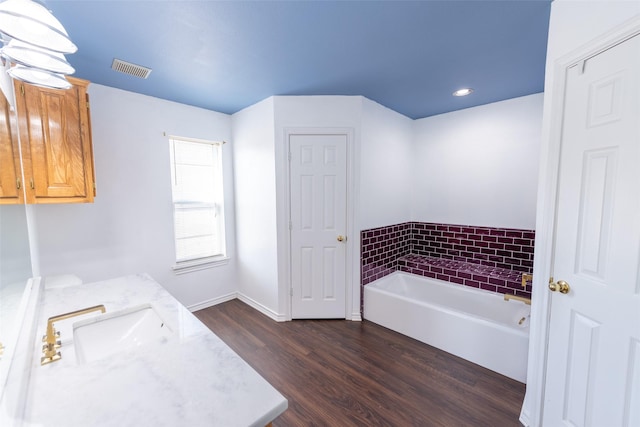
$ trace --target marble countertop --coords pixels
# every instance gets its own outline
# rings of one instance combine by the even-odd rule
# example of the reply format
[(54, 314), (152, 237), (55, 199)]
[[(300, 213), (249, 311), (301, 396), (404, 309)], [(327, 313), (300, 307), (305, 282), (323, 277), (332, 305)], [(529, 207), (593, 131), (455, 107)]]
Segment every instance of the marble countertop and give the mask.
[[(95, 283), (46, 289), (41, 303), (36, 334), (36, 348), (31, 371), (23, 423), (28, 426), (66, 427), (81, 426), (264, 426), (287, 409), (287, 400), (163, 288), (147, 275), (134, 275)], [(103, 303), (108, 313), (150, 302), (175, 335), (171, 339), (146, 345), (82, 364), (76, 362), (73, 344), (73, 323), (99, 314), (90, 314), (56, 323), (56, 328), (61, 334), (61, 360), (44, 366), (40, 365), (41, 338), (45, 333), (47, 319), (52, 316)]]

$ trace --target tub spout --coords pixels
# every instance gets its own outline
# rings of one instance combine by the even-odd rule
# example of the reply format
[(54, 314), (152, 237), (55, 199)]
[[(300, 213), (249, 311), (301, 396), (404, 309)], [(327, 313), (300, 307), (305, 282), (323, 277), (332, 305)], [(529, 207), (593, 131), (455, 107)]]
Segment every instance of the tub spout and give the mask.
[(504, 300), (507, 301), (512, 300), (516, 300), (522, 302), (526, 304), (531, 305), (531, 299), (514, 295), (510, 294), (504, 294)]

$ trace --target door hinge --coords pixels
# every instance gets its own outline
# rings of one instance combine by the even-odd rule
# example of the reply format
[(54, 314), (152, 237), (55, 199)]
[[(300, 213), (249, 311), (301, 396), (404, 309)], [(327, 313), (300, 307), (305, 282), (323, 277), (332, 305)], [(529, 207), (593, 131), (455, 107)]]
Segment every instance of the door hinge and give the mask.
[(17, 178), (16, 183), (16, 185), (18, 190), (21, 189), (21, 182), (20, 178)]
[(292, 230), (293, 229), (292, 222), (293, 221), (289, 221), (289, 230)]
[(293, 288), (290, 288), (290, 296), (293, 296), (294, 292), (293, 293)]
[(578, 63), (578, 67), (579, 73), (580, 75), (584, 74), (586, 67), (586, 60), (583, 60)]
[(97, 195), (97, 191), (96, 184), (94, 181), (93, 186), (93, 193), (94, 197)]
[(290, 151), (288, 154), (288, 161), (290, 162), (292, 159), (292, 155)]

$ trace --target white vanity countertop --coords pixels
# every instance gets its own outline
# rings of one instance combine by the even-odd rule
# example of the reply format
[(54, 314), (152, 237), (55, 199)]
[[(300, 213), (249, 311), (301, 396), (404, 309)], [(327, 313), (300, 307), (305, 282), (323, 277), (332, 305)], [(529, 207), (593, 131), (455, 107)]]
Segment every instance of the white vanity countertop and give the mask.
[[(135, 275), (94, 283), (45, 290), (38, 321), (36, 345), (23, 422), (25, 426), (63, 427), (134, 426), (264, 426), (287, 409), (287, 400), (163, 288), (147, 275)], [(175, 333), (175, 338), (141, 347), (83, 364), (76, 363), (72, 339), (74, 322), (100, 314), (90, 314), (56, 323), (56, 329), (61, 332), (61, 360), (44, 366), (40, 365), (41, 338), (45, 333), (47, 319), (52, 316), (104, 303), (108, 313), (150, 302), (160, 316)]]

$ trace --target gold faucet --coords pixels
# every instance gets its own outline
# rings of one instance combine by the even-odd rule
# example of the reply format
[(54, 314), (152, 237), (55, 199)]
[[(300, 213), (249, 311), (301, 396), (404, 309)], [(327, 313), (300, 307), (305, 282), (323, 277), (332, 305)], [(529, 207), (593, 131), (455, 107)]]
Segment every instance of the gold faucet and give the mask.
[(523, 274), (522, 276), (521, 283), (523, 288), (526, 288), (528, 282), (533, 280), (533, 275), (531, 274)]
[(511, 299), (516, 300), (522, 302), (526, 304), (531, 305), (531, 299), (511, 294), (504, 294), (504, 300), (506, 301), (513, 300)]
[(42, 350), (41, 365), (45, 365), (61, 359), (61, 353), (57, 350), (61, 345), (61, 341), (57, 339), (60, 337), (60, 333), (54, 330), (54, 324), (56, 322), (96, 311), (103, 313), (107, 312), (103, 304), (94, 306), (51, 317), (48, 319), (47, 326), (46, 335), (43, 336), (42, 340), (44, 343)]

